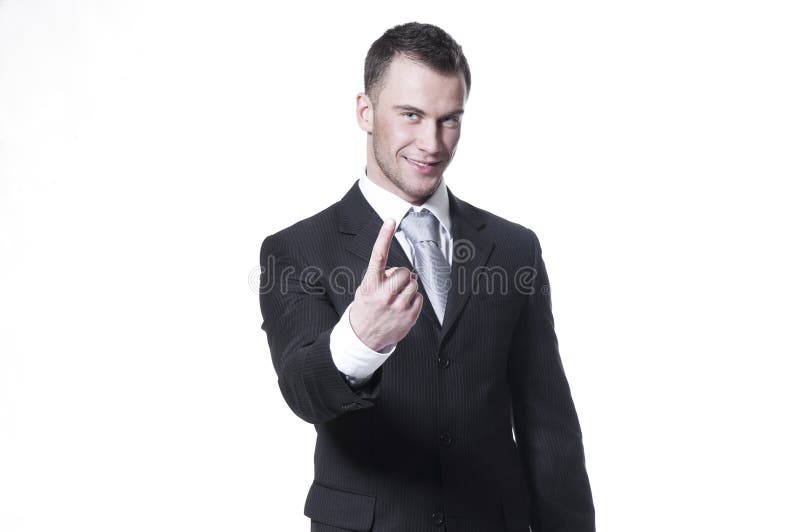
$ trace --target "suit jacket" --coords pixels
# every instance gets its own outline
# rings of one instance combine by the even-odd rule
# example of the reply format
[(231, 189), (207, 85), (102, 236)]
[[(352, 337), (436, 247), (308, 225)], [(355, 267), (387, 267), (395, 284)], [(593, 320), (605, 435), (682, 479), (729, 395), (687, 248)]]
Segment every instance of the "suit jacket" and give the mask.
[[(331, 360), (330, 333), (351, 301), (365, 271), (382, 221), (363, 196), (356, 182), (339, 202), (266, 238), (262, 244), (260, 301), (263, 324), (282, 396), (294, 413), (317, 428), (313, 479), (306, 501), (304, 513), (314, 521), (347, 530), (382, 532), (448, 531), (453, 532), (552, 531), (594, 531), (594, 508), (584, 462), (581, 430), (561, 362), (552, 317), (548, 279), (535, 232), (457, 199), (448, 187), (454, 243), (451, 282), (444, 320), (441, 327), (426, 294), (419, 320), (365, 387), (351, 388)], [(386, 265), (413, 268), (397, 240), (393, 238)]]

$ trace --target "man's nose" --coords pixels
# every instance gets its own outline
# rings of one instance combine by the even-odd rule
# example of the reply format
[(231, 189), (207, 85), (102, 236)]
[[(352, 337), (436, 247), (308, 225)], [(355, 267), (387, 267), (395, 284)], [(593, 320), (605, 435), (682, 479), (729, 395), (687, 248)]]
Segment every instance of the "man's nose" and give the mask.
[(443, 143), (441, 137), (442, 131), (438, 124), (434, 121), (428, 121), (425, 123), (421, 124), (418, 130), (417, 141), (417, 147), (422, 150), (431, 153), (437, 153), (442, 149)]

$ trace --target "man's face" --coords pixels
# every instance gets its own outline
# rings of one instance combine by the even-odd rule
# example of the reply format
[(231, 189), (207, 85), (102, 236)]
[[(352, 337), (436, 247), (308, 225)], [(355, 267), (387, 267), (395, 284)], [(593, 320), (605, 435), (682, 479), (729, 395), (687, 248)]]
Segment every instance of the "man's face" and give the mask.
[(466, 87), (463, 75), (442, 75), (399, 54), (392, 61), (386, 72), (375, 102), (367, 102), (359, 94), (359, 120), (363, 129), (371, 133), (368, 138), (368, 158), (367, 167), (369, 175), (381, 185), (413, 204), (421, 205), (438, 187), (445, 170), (454, 156), (459, 138), (466, 95)]

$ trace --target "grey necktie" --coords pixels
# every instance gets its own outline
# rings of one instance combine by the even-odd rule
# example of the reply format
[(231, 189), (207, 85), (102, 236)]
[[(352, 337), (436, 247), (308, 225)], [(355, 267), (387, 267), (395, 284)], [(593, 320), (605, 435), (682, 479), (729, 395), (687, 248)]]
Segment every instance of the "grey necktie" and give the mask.
[(422, 281), (426, 293), (441, 324), (445, 313), (449, 285), (450, 267), (439, 246), (440, 234), (440, 225), (437, 218), (427, 209), (416, 212), (411, 208), (401, 222), (399, 228), (412, 245), (415, 270)]

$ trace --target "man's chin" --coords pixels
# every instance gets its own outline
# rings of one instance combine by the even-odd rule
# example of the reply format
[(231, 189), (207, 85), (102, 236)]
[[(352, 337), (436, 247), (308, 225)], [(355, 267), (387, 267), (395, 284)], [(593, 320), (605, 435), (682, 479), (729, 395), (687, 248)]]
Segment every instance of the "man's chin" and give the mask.
[(441, 174), (436, 175), (415, 176), (406, 178), (406, 184), (405, 191), (407, 195), (412, 197), (419, 201), (423, 202), (428, 198), (435, 193), (441, 181)]
[(431, 186), (436, 187), (440, 181), (442, 176), (443, 171), (439, 171), (431, 173), (420, 173), (412, 170), (405, 173), (406, 184), (407, 183), (418, 188), (430, 188)]

